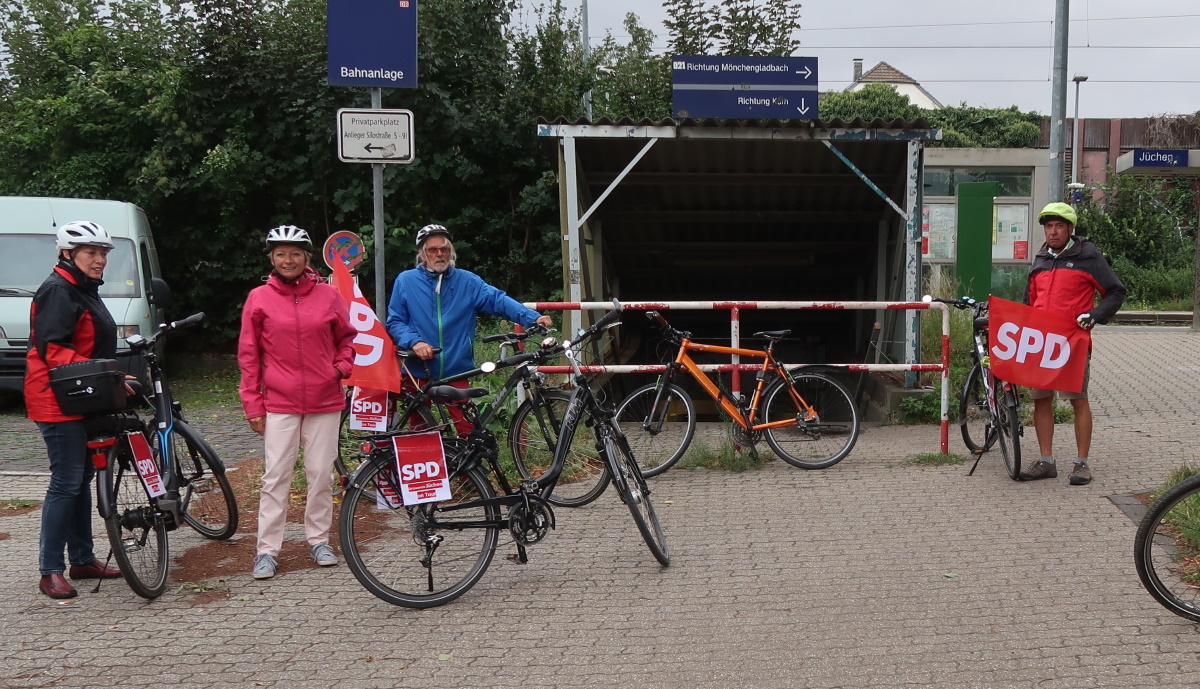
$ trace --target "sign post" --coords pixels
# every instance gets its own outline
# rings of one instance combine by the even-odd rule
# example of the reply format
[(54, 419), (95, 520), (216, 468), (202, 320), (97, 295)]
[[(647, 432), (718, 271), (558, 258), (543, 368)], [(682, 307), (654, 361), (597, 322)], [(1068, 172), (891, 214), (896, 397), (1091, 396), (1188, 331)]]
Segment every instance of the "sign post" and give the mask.
[[(1160, 175), (1165, 174), (1192, 177), (1195, 188), (1200, 192), (1200, 150), (1166, 149), (1135, 149), (1119, 156), (1116, 162), (1116, 173), (1123, 174), (1146, 175), (1151, 174)], [(1193, 314), (1192, 330), (1200, 331), (1200, 244), (1198, 244), (1195, 264)]]
[(816, 119), (818, 115), (818, 88), (817, 57), (767, 57), (673, 56), (672, 61), (673, 110), (675, 117), (688, 118), (761, 119)]
[[(372, 109), (382, 109), (382, 88), (416, 88), (417, 82), (417, 0), (330, 0), (327, 4), (327, 80), (330, 85), (372, 87)], [(344, 157), (339, 114), (339, 158), (347, 162), (372, 162), (373, 212), (375, 263), (375, 308), (378, 314), (386, 314), (386, 298), (384, 265), (383, 162), (412, 162), (411, 113), (408, 113), (407, 159), (386, 159), (382, 153), (389, 144), (396, 144), (399, 158), (400, 141), (364, 142), (383, 147), (378, 159), (361, 160)]]

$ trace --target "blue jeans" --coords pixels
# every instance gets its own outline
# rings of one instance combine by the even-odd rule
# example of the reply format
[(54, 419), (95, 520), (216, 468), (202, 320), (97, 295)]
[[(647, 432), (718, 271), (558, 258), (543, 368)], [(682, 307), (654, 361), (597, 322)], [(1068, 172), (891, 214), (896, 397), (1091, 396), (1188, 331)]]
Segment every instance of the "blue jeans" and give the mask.
[(64, 548), (72, 565), (87, 565), (95, 559), (93, 548), (91, 483), (95, 473), (86, 445), (87, 435), (83, 421), (37, 422), (46, 444), (50, 463), (51, 478), (42, 509), (39, 566), (41, 575), (61, 574), (65, 571)]

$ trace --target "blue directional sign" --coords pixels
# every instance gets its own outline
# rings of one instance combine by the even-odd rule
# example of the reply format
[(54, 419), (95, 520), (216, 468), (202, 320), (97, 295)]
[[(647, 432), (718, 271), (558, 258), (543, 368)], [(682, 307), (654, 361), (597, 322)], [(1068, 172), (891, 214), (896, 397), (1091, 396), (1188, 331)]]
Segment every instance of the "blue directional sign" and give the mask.
[(1143, 149), (1135, 149), (1133, 152), (1132, 163), (1134, 167), (1188, 167), (1189, 161), (1189, 150)]
[(672, 56), (673, 111), (676, 118), (772, 119), (817, 119), (818, 84), (817, 57)]
[(417, 84), (417, 0), (327, 0), (328, 81), (329, 85), (395, 88), (415, 88)]

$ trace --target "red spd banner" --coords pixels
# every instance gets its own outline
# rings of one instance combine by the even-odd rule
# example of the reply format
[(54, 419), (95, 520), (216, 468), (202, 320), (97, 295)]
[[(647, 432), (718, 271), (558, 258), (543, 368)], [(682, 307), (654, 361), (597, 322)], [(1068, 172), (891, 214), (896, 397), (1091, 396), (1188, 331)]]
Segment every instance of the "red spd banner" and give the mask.
[(127, 439), (135, 461), (135, 467), (140, 477), (147, 494), (151, 498), (155, 498), (163, 495), (167, 492), (156, 462), (154, 458), (146, 437), (142, 432), (126, 432)]
[(401, 382), (398, 359), (395, 354), (395, 347), (384, 325), (380, 322), (342, 261), (333, 261), (333, 283), (347, 303), (351, 322), (358, 333), (353, 341), (355, 351), (354, 368), (349, 378), (342, 382), (346, 385), (396, 392), (401, 392)]
[(400, 495), (405, 506), (451, 499), (450, 481), (444, 456), (441, 434), (435, 430), (421, 433), (398, 435), (393, 438), (393, 445), (396, 456), (396, 469), (400, 487)]
[(1078, 392), (1082, 390), (1090, 345), (1090, 331), (1080, 328), (1071, 317), (993, 297), (989, 299), (989, 349), (991, 366), (995, 375), (1001, 379), (1021, 386), (1051, 390)]

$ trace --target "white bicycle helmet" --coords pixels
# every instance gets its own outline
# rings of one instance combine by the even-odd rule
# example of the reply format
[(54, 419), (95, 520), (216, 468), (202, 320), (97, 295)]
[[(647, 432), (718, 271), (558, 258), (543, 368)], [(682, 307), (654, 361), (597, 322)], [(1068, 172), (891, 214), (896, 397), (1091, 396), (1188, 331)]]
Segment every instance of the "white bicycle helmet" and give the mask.
[(107, 230), (97, 223), (90, 221), (73, 221), (61, 225), (57, 230), (56, 236), (57, 248), (61, 250), (70, 250), (80, 246), (96, 246), (110, 249), (114, 247), (113, 239)]
[(310, 253), (314, 250), (310, 236), (305, 230), (293, 225), (282, 225), (268, 230), (265, 242), (269, 250), (279, 245), (291, 245), (300, 246)]
[(426, 240), (433, 236), (442, 236), (446, 237), (448, 241), (453, 242), (452, 236), (449, 230), (445, 227), (439, 224), (430, 224), (423, 227), (416, 233), (415, 244), (418, 250)]

